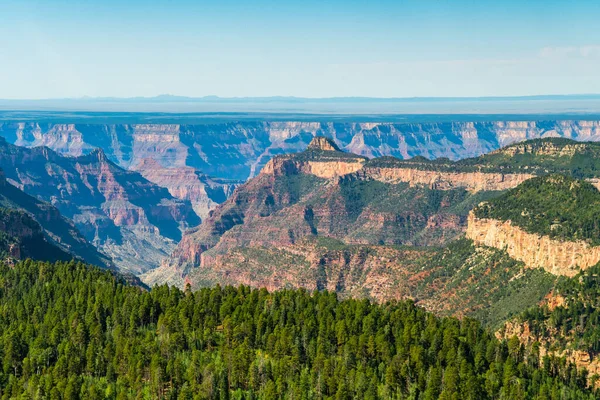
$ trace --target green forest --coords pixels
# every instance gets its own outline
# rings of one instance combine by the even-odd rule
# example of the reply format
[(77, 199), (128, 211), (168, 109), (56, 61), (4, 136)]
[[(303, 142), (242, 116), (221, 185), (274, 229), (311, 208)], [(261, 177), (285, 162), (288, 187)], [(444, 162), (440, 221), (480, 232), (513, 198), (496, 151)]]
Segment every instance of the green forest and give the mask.
[(593, 245), (600, 245), (600, 192), (590, 183), (562, 175), (549, 175), (547, 176), (530, 179), (500, 196), (492, 199), (474, 209), (475, 215), (480, 218), (489, 218), (509, 221), (531, 233), (537, 233), (561, 240), (587, 240)]
[(562, 304), (551, 309), (547, 306), (543, 307), (534, 307), (524, 312), (520, 319), (528, 322), (531, 327), (532, 333), (541, 339), (550, 343), (552, 349), (558, 350), (567, 349), (582, 350), (597, 357), (600, 353), (600, 265), (596, 265), (573, 278), (560, 277), (553, 291), (553, 295), (562, 297)]
[(406, 160), (388, 156), (375, 158), (367, 162), (367, 167), (410, 168), (431, 171), (461, 172), (516, 173), (529, 173), (540, 176), (555, 173), (565, 174), (577, 178), (596, 178), (600, 173), (600, 145), (596, 142), (580, 142), (565, 138), (542, 138), (529, 140), (525, 142), (513, 144), (499, 150), (471, 158), (466, 158), (454, 161), (441, 157), (430, 160), (422, 156), (417, 156)]
[(27, 260), (12, 267), (0, 265), (0, 389), (2, 398), (45, 399), (134, 399), (141, 398), (190, 399), (379, 399), (593, 399), (600, 395), (586, 390), (587, 376), (562, 360), (547, 357), (541, 367), (536, 349), (527, 350), (515, 339), (500, 341), (473, 319), (438, 318), (407, 301), (375, 304), (365, 300), (339, 300), (334, 293), (287, 290), (271, 293), (264, 289), (217, 287), (194, 292), (163, 286), (149, 290), (129, 285), (112, 273), (72, 261), (52, 263)]

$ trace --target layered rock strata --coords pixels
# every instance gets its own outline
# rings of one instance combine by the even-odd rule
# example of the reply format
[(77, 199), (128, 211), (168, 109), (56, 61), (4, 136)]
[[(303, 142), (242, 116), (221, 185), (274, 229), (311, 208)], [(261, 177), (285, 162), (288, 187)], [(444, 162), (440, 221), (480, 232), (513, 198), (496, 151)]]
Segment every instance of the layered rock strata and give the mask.
[(472, 192), (485, 191), (501, 191), (513, 188), (526, 180), (534, 177), (534, 175), (525, 173), (521, 174), (511, 174), (480, 172), (447, 172), (406, 168), (366, 168), (361, 172), (366, 177), (374, 179), (382, 182), (393, 183), (405, 182), (411, 185), (424, 185), (432, 189), (445, 190), (453, 188), (464, 188)]
[(144, 159), (141, 163), (131, 168), (141, 173), (143, 177), (159, 186), (166, 188), (173, 197), (183, 200), (190, 201), (197, 215), (204, 219), (208, 217), (210, 211), (226, 200), (241, 183), (238, 181), (231, 181), (212, 178), (191, 167), (178, 167), (166, 168), (160, 165), (156, 160), (150, 159)]
[(206, 272), (233, 260), (227, 255), (240, 249), (264, 249), (292, 247), (305, 238), (316, 237), (334, 238), (346, 244), (375, 245), (441, 245), (456, 238), (464, 231), (468, 209), (486, 197), (493, 190), (503, 190), (522, 182), (515, 176), (506, 177), (501, 174), (468, 174), (462, 181), (459, 174), (432, 174), (433, 181), (425, 181), (426, 172), (416, 171), (423, 180), (414, 180), (410, 174), (376, 175), (372, 168), (365, 174), (366, 158), (337, 150), (334, 141), (317, 137), (303, 153), (279, 156), (269, 161), (259, 175), (238, 188), (235, 193), (196, 228), (187, 232), (170, 258), (150, 280), (158, 279), (158, 275), (182, 284), (184, 278), (196, 268)]
[(414, 123), (295, 122), (226, 122), (214, 124), (183, 125), (171, 124), (46, 124), (31, 122), (0, 123), (0, 132), (9, 142), (25, 146), (45, 145), (62, 154), (77, 156), (90, 152), (94, 148), (102, 148), (110, 160), (127, 169), (150, 157), (165, 167), (192, 167), (212, 177), (243, 180), (256, 175), (269, 160), (279, 154), (303, 151), (314, 136), (329, 136), (343, 150), (367, 157), (392, 156), (403, 159), (419, 156), (430, 158), (448, 157), (453, 160), (477, 156), (516, 142), (543, 137), (563, 137), (583, 141), (600, 141), (600, 121), (549, 120), (545, 121), (521, 121)]
[(112, 261), (105, 255), (101, 253), (90, 243), (83, 236), (70, 220), (64, 218), (56, 208), (50, 204), (38, 200), (28, 195), (6, 181), (4, 172), (0, 169), (0, 213), (3, 217), (0, 222), (0, 231), (13, 238), (9, 253), (13, 259), (31, 258), (49, 261), (76, 258), (91, 264), (110, 269), (114, 268)]
[(188, 202), (176, 199), (165, 189), (150, 182), (137, 173), (125, 170), (112, 163), (100, 149), (79, 157), (64, 157), (45, 147), (27, 148), (12, 145), (2, 140), (0, 144), (0, 166), (5, 172), (7, 181), (29, 194), (53, 205), (65, 216), (71, 219), (87, 239), (112, 258), (114, 262), (121, 270), (137, 273), (156, 267), (165, 256), (170, 253), (181, 237), (182, 231), (201, 222)]
[(472, 211), (468, 218), (466, 236), (476, 243), (504, 250), (512, 257), (523, 262), (530, 268), (541, 268), (554, 275), (575, 276), (580, 270), (584, 270), (600, 262), (600, 247), (594, 247), (585, 242), (579, 241), (561, 241), (552, 239), (546, 236), (529, 233), (514, 225), (509, 221), (502, 221), (491, 219), (483, 219), (477, 218)]

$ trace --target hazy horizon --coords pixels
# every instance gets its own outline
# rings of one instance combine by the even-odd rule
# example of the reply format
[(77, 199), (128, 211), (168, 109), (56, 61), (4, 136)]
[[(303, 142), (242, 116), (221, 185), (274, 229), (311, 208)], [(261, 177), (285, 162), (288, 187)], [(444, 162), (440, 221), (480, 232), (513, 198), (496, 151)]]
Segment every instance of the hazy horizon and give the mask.
[(191, 97), (167, 96), (119, 98), (114, 97), (28, 100), (14, 100), (0, 99), (0, 112), (22, 111), (24, 117), (37, 111), (58, 112), (74, 112), (169, 113), (173, 114), (200, 113), (231, 113), (268, 114), (279, 119), (283, 115), (303, 114), (308, 115), (354, 115), (377, 116), (432, 114), (476, 114), (485, 115), (504, 114), (525, 115), (529, 114), (546, 115), (571, 114), (576, 116), (583, 115), (600, 114), (600, 95), (592, 94), (582, 95), (559, 95), (512, 97), (487, 97), (477, 98), (469, 97), (375, 98), (353, 97), (321, 98), (279, 97), (260, 97), (228, 98), (211, 96), (195, 98)]
[(210, 101), (215, 100), (272, 100), (276, 101), (281, 100), (316, 101), (339, 100), (392, 101), (433, 100), (447, 100), (451, 101), (472, 100), (510, 100), (514, 99), (535, 100), (540, 99), (557, 100), (565, 98), (600, 98), (600, 93), (577, 93), (555, 94), (551, 93), (543, 94), (519, 95), (485, 96), (419, 96), (397, 97), (392, 96), (384, 97), (362, 96), (357, 95), (343, 96), (319, 97), (284, 95), (260, 96), (222, 96), (209, 94), (205, 95), (190, 96), (168, 93), (160, 93), (160, 94), (144, 96), (139, 95), (127, 96), (95, 96), (85, 95), (77, 97), (21, 98), (14, 98), (0, 97), (1, 101), (13, 101), (17, 102), (26, 101), (46, 101), (67, 100), (71, 101), (132, 100), (157, 100), (161, 101), (184, 100), (206, 100)]

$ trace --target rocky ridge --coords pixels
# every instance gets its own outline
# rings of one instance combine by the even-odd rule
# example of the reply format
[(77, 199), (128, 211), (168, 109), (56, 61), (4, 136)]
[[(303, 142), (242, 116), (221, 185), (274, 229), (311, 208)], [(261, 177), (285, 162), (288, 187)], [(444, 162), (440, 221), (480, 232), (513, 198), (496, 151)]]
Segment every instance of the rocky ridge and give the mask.
[(14, 264), (16, 261), (28, 258), (49, 261), (67, 260), (73, 257), (48, 241), (44, 235), (44, 231), (38, 223), (25, 212), (18, 210), (13, 210), (4, 208), (0, 208), (0, 261)]
[(464, 188), (470, 192), (487, 191), (500, 191), (510, 189), (535, 176), (530, 173), (507, 173), (478, 171), (454, 172), (434, 169), (438, 166), (426, 160), (418, 169), (414, 162), (387, 167), (376, 162), (370, 162), (367, 158), (358, 156), (351, 153), (342, 153), (334, 142), (323, 137), (316, 137), (301, 155), (296, 154), (277, 156), (268, 162), (260, 174), (284, 175), (301, 173), (314, 175), (321, 178), (330, 179), (356, 173), (357, 178), (365, 180), (369, 179), (392, 184), (407, 183), (413, 186), (424, 186), (438, 190), (448, 190), (458, 188)]
[(27, 148), (16, 146), (0, 141), (0, 166), (5, 172), (8, 182), (29, 194), (54, 205), (62, 214), (71, 219), (87, 239), (110, 257), (121, 270), (138, 273), (157, 266), (162, 258), (170, 252), (181, 237), (182, 231), (201, 222), (189, 203), (174, 198), (166, 190), (144, 179), (140, 174), (122, 169), (110, 161), (102, 150), (95, 150), (88, 154), (77, 157), (64, 157), (45, 147)]
[(8, 256), (15, 260), (29, 258), (49, 261), (76, 258), (91, 264), (110, 269), (115, 269), (112, 261), (105, 255), (101, 253), (91, 244), (86, 240), (70, 220), (64, 218), (54, 206), (31, 197), (6, 181), (4, 172), (0, 170), (0, 208), (2, 216), (0, 224), (0, 236), (7, 236), (4, 246)]

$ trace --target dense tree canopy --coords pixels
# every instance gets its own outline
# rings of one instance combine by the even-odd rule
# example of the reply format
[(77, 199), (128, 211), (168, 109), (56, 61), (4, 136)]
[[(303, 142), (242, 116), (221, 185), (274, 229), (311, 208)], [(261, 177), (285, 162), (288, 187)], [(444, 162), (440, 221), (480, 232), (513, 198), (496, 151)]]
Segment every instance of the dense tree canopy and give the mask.
[(585, 390), (586, 374), (553, 359), (542, 369), (535, 354), (530, 356), (518, 341), (501, 342), (472, 319), (437, 318), (408, 302), (395, 302), (378, 305), (365, 300), (338, 300), (334, 293), (309, 293), (303, 290), (287, 290), (271, 293), (246, 287), (219, 287), (192, 292), (163, 286), (148, 291), (125, 284), (110, 273), (73, 262), (53, 264), (27, 261), (13, 267), (0, 266), (0, 388), (2, 398), (94, 399), (111, 398), (227, 399), (350, 399), (354, 398), (451, 399), (591, 399), (595, 396)]
[(586, 240), (595, 245), (600, 245), (600, 193), (596, 187), (586, 181), (578, 180), (562, 175), (549, 175), (528, 180), (513, 189), (498, 197), (494, 198), (474, 209), (475, 215), (481, 218), (490, 218), (504, 220), (510, 220), (516, 225), (532, 233), (537, 233), (561, 240)]
[(586, 351), (596, 359), (600, 354), (600, 263), (572, 278), (561, 277), (553, 290), (553, 296), (561, 301), (554, 307), (534, 307), (524, 312), (521, 316), (521, 321), (526, 322), (530, 325), (532, 333), (542, 340), (551, 344), (551, 348), (556, 350), (571, 349)]

